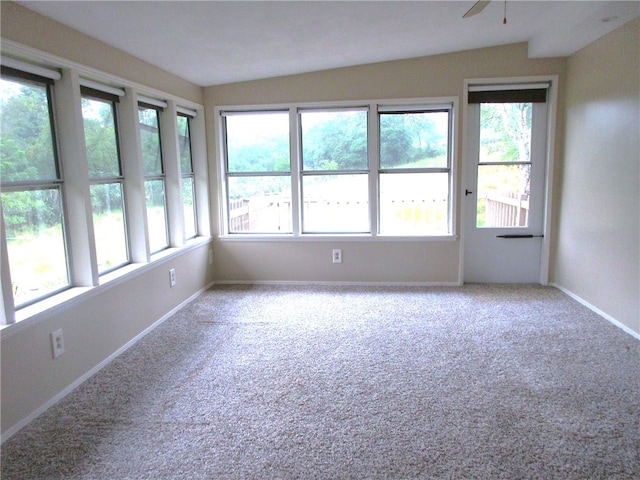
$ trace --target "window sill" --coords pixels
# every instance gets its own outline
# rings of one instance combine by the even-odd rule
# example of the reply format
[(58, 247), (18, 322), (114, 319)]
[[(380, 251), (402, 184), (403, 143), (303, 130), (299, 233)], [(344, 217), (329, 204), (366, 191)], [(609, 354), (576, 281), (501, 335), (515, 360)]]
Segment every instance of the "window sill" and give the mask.
[(94, 295), (98, 295), (111, 288), (144, 272), (149, 268), (153, 268), (177, 255), (199, 247), (211, 242), (211, 237), (198, 237), (191, 239), (182, 247), (169, 248), (152, 255), (150, 263), (132, 263), (101, 276), (97, 286), (89, 287), (73, 287), (26, 307), (20, 309), (15, 312), (15, 323), (0, 326), (0, 335), (3, 340), (30, 326), (32, 326), (58, 312), (71, 307), (76, 303), (87, 299)]
[(307, 234), (296, 236), (289, 234), (274, 234), (270, 235), (266, 234), (261, 235), (257, 234), (232, 234), (230, 235), (223, 235), (218, 238), (224, 242), (298, 242), (321, 242), (325, 241), (330, 242), (340, 241), (372, 242), (450, 242), (458, 240), (458, 235), (435, 235), (431, 236), (427, 235), (421, 236), (389, 235), (351, 234)]

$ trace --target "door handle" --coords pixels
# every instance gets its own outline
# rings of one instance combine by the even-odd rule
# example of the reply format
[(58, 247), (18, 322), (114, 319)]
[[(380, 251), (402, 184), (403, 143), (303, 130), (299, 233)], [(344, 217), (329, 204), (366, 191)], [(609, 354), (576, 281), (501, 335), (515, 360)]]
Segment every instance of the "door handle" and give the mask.
[(505, 235), (497, 235), (496, 238), (514, 239), (527, 238), (542, 238), (545, 236), (543, 235), (521, 234), (507, 234)]
[(473, 192), (467, 189), (465, 189), (465, 196), (467, 196), (473, 193)]

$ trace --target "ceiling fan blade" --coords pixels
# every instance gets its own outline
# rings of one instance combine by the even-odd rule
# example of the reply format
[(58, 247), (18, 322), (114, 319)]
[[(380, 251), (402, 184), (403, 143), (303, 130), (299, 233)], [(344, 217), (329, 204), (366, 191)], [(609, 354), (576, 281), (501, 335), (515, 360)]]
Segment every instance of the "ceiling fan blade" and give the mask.
[(463, 18), (467, 18), (478, 14), (484, 10), (491, 0), (480, 0), (475, 3), (463, 16)]

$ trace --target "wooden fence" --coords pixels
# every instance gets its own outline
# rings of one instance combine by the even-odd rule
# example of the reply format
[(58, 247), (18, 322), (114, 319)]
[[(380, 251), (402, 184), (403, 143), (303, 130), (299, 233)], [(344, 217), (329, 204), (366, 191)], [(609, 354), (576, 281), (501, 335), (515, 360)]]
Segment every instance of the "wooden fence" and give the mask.
[(529, 203), (529, 195), (512, 192), (501, 192), (491, 191), (486, 196), (485, 221), (485, 227), (523, 227), (528, 225)]
[[(448, 198), (397, 198), (380, 204), (380, 214), (385, 232), (400, 233), (424, 232), (434, 230), (446, 232), (448, 227)], [(229, 229), (230, 233), (247, 232), (273, 233), (282, 232), (291, 232), (291, 198), (276, 196), (264, 196), (245, 199), (232, 200), (229, 205)], [(343, 231), (349, 231), (354, 227), (350, 223), (355, 218), (367, 217), (368, 211), (367, 201), (363, 205), (360, 201), (341, 200), (329, 201), (310, 198), (304, 201), (303, 209), (308, 221), (307, 227), (312, 231), (322, 231), (333, 228)]]

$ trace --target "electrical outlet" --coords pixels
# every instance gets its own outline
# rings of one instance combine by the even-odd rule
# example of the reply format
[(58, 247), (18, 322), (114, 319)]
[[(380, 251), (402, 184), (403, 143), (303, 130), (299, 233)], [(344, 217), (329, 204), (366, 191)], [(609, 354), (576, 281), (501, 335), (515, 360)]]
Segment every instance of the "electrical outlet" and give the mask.
[(332, 260), (334, 264), (337, 264), (342, 263), (342, 250), (340, 249), (333, 249), (332, 254)]
[(209, 249), (208, 254), (208, 261), (209, 265), (213, 264), (213, 260), (214, 256), (213, 251), (212, 249)]
[(52, 358), (56, 359), (55, 358), (62, 354), (65, 350), (64, 345), (64, 341), (62, 329), (59, 329), (50, 333), (51, 346), (52, 350)]
[(169, 270), (170, 283), (170, 287), (174, 287), (176, 284), (176, 275), (175, 268), (173, 268)]

